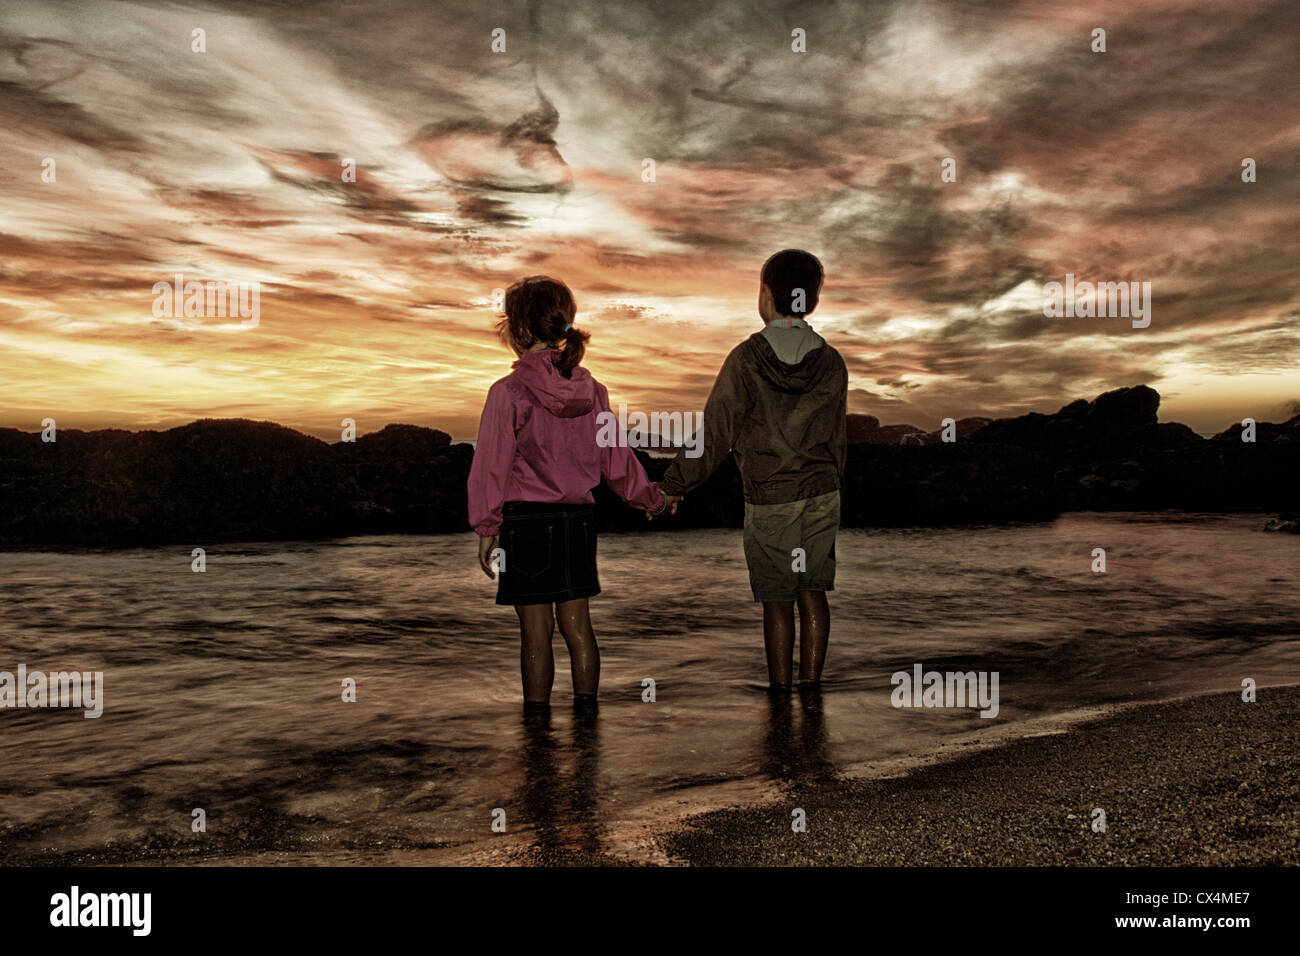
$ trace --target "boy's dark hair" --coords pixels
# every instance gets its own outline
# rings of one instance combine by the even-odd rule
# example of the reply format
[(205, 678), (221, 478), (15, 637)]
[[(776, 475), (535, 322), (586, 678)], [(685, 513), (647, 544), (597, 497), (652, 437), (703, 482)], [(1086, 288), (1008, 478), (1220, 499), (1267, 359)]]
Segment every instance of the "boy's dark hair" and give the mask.
[[(760, 281), (771, 290), (777, 312), (788, 317), (802, 316), (813, 312), (818, 303), (820, 290), (824, 276), (822, 264), (815, 256), (802, 250), (788, 249), (774, 254), (763, 265)], [(802, 309), (796, 308), (795, 290), (803, 290)]]
[(498, 332), (503, 341), (520, 356), (538, 342), (549, 343), (563, 342), (560, 355), (554, 364), (566, 378), (582, 360), (589, 334), (572, 326), (576, 313), (576, 303), (570, 290), (564, 283), (546, 276), (529, 276), (514, 283), (506, 290), (504, 302), (505, 318), (498, 323)]

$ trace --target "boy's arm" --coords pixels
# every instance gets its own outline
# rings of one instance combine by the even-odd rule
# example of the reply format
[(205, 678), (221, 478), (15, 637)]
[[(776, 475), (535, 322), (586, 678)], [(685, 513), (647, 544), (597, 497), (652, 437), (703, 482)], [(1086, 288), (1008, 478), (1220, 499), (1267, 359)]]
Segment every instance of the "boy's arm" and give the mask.
[(481, 418), (476, 445), (468, 479), (468, 515), (470, 524), (480, 537), (490, 537), (497, 534), (500, 528), (507, 484), (511, 474), (516, 448), (515, 404), (504, 382), (499, 382), (490, 389)]
[[(622, 442), (619, 446), (601, 448), (601, 467), (602, 477), (619, 496), (630, 505), (651, 513), (662, 511), (665, 501), (664, 496), (648, 476), (632, 448)], [(603, 386), (597, 386), (597, 399), (599, 411), (612, 417), (607, 391)]]
[(837, 468), (839, 479), (839, 486), (842, 491), (845, 487), (847, 452), (847, 393), (848, 377), (846, 365), (841, 357), (839, 369), (841, 380), (840, 394), (834, 426), (831, 451)]
[(713, 386), (704, 410), (702, 453), (694, 458), (686, 456), (686, 449), (682, 449), (669, 466), (659, 484), (665, 494), (677, 496), (684, 495), (706, 481), (720, 466), (731, 451), (750, 403), (740, 369), (740, 352), (743, 345), (730, 352)]

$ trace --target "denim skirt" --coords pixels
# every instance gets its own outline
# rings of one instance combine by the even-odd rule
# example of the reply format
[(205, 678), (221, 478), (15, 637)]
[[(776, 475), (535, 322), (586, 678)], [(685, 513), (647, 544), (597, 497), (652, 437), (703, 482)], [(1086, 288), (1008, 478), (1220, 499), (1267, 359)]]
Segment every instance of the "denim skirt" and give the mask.
[(593, 596), (600, 591), (596, 568), (597, 530), (594, 505), (585, 504), (563, 504), (536, 502), (505, 502), (498, 543), (504, 554), (498, 574), (497, 605), (549, 604)]

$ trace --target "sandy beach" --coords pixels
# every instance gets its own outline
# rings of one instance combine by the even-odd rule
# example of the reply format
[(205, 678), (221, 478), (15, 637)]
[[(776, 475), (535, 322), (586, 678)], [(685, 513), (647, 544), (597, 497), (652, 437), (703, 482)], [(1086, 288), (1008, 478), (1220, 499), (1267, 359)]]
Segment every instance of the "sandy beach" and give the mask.
[[(919, 753), (829, 776), (819, 766), (795, 767), (785, 780), (686, 792), (606, 829), (598, 840), (579, 824), (543, 833), (528, 827), (499, 837), (441, 849), (344, 850), (323, 846), (315, 850), (232, 852), (195, 859), (172, 852), (134, 852), (115, 860), (108, 854), (12, 861), (21, 864), (75, 863), (246, 866), (594, 866), (621, 865), (765, 866), (777, 865), (1029, 866), (1292, 866), (1300, 864), (1300, 755), (1295, 744), (1300, 717), (1300, 685), (1260, 688), (1257, 702), (1245, 703), (1237, 692), (1118, 707), (1102, 715), (1046, 718), (954, 740), (940, 752)], [(791, 830), (793, 810), (806, 814), (806, 833)], [(1092, 830), (1095, 808), (1105, 811), (1105, 832)], [(690, 808), (722, 804), (727, 808), (694, 814)]]
[[(1240, 693), (1209, 695), (1136, 707), (1077, 725), (1067, 732), (1028, 738), (883, 780), (789, 781), (786, 798), (777, 803), (701, 814), (662, 841), (670, 860), (693, 865), (1080, 865), (1103, 866), (1168, 865), (1295, 865), (1300, 862), (1300, 760), (1295, 739), (1300, 720), (1300, 686), (1261, 688), (1256, 703), (1243, 703)], [(806, 811), (807, 832), (791, 831), (793, 809)], [(1105, 811), (1105, 832), (1092, 831), (1093, 809)]]
[[(1240, 693), (1222, 693), (1083, 711), (994, 728), (947, 742), (939, 751), (916, 753), (831, 774), (814, 762), (792, 765), (785, 779), (696, 788), (647, 806), (595, 835), (578, 820), (540, 831), (530, 827), (456, 847), (346, 849), (329, 845), (293, 850), (231, 846), (215, 854), (136, 844), (112, 853), (12, 855), (12, 865), (398, 866), (1191, 866), (1294, 866), (1300, 864), (1300, 685), (1260, 687), (1255, 703), (1242, 702)], [(794, 810), (803, 810), (807, 831), (793, 832)], [(1092, 828), (1097, 808), (1105, 812), (1105, 831)]]

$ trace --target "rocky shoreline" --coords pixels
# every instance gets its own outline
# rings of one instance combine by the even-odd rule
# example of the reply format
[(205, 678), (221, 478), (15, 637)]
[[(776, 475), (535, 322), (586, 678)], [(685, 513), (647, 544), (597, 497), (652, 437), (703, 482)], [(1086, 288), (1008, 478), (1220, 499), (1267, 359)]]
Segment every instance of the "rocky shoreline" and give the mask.
[[(434, 429), (396, 424), (352, 441), (330, 444), (274, 423), (235, 419), (206, 419), (166, 431), (60, 430), (57, 442), (43, 443), (40, 433), (0, 428), (0, 547), (109, 547), (309, 538), (382, 533), (450, 533), (467, 531), (465, 487), (474, 448)], [(847, 527), (960, 525), (1048, 520), (1066, 511), (1171, 510), (1210, 512), (1293, 512), (1300, 509), (1300, 414), (1282, 424), (1258, 423), (1254, 442), (1242, 441), (1241, 424), (1205, 439), (1183, 424), (1158, 422), (1159, 395), (1149, 387), (1137, 386), (1070, 403), (1055, 413), (996, 420), (968, 418), (954, 422), (955, 442), (911, 426), (882, 426), (871, 416), (850, 415), (850, 448), (842, 520)], [(738, 475), (730, 462), (691, 496), (677, 517), (651, 525), (602, 486), (596, 495), (603, 528), (660, 530), (688, 527), (739, 527), (744, 516)], [(642, 456), (652, 478), (661, 475), (668, 461)], [(1283, 517), (1278, 530), (1295, 527)]]

